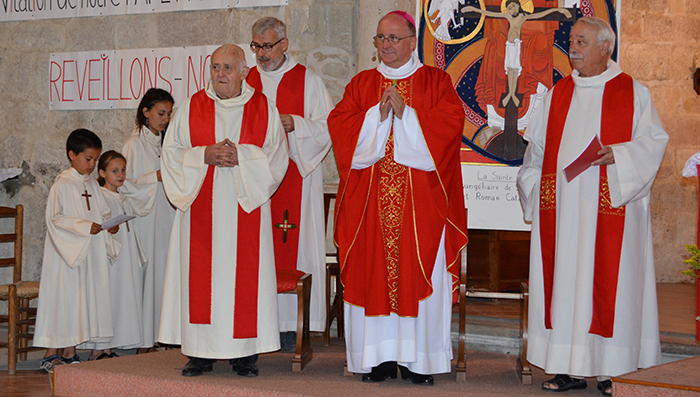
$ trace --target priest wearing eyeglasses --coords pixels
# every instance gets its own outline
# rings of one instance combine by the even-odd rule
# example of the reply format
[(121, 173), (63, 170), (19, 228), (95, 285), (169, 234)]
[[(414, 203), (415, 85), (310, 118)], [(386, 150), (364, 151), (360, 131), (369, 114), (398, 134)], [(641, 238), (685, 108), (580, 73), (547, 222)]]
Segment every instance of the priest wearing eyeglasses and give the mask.
[(347, 87), (343, 98), (327, 119), (341, 178), (335, 212), (335, 240), (339, 247), (339, 258), (345, 291), (347, 365), (350, 372), (363, 373), (362, 381), (377, 382), (397, 377), (397, 365), (403, 379), (422, 385), (433, 385), (433, 374), (450, 373), (453, 354), (450, 335), (451, 309), (458, 279), (459, 252), (467, 244), (467, 231), (459, 156), (464, 118), (461, 102), (448, 75), (442, 70), (421, 64), (414, 52), (416, 47), (415, 24), (409, 13), (394, 11), (381, 18), (374, 41), (381, 59), (378, 68), (359, 73)]
[[(278, 109), (289, 147), (289, 167), (283, 182), (271, 200), (271, 206), (275, 260), (278, 271), (292, 272), (299, 271), (313, 275), (310, 304), (310, 331), (323, 333), (326, 324), (325, 239), (322, 162), (330, 149), (331, 143), (326, 121), (333, 104), (329, 94), (321, 78), (302, 65), (291, 55), (287, 53), (289, 42), (284, 22), (274, 17), (266, 17), (258, 20), (252, 27), (252, 40), (250, 47), (255, 54), (257, 66), (250, 69), (247, 82), (252, 88), (262, 93), (275, 104)], [(293, 352), (295, 346), (297, 325), (297, 309), (296, 294), (278, 294), (279, 318), (282, 349)]]

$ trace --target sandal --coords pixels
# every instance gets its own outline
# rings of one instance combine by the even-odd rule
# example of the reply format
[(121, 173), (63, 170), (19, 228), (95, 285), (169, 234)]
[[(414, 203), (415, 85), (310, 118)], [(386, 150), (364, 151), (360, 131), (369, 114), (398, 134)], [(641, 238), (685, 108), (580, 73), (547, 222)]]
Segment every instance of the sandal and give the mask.
[[(600, 390), (603, 395), (606, 396), (612, 396), (612, 381), (610, 380), (607, 380), (603, 381), (599, 381), (597, 385), (598, 390)], [(606, 390), (610, 390), (609, 392)]]
[(60, 360), (58, 355), (51, 355), (47, 357), (46, 357), (41, 360), (41, 368), (50, 374), (54, 373), (53, 372), (53, 368), (58, 365), (62, 364), (61, 360)]
[(110, 358), (111, 357), (110, 355), (106, 353), (103, 353), (101, 354), (95, 358), (94, 359), (91, 355), (88, 359), (88, 361), (94, 361), (101, 360), (106, 358)]
[[(542, 389), (548, 391), (556, 392), (560, 392), (569, 390), (574, 389), (585, 389), (587, 386), (586, 380), (573, 378), (568, 375), (564, 374), (558, 374), (553, 378), (549, 380), (542, 383)], [(557, 386), (557, 388), (550, 388), (545, 386), (548, 384)]]
[(110, 358), (120, 357), (116, 354), (118, 353), (112, 352), (107, 356)]

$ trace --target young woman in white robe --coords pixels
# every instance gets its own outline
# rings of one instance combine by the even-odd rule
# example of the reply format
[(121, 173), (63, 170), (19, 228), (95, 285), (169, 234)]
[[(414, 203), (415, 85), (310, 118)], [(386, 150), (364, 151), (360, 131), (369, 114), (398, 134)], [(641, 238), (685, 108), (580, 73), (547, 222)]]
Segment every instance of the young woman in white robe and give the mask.
[(127, 160), (126, 179), (120, 191), (127, 197), (137, 218), (133, 222), (149, 264), (143, 267), (143, 348), (153, 347), (157, 337), (161, 313), (163, 283), (168, 249), (175, 211), (166, 197), (160, 177), (160, 160), (162, 140), (172, 112), (174, 101), (169, 93), (161, 89), (152, 88), (145, 93), (138, 107), (136, 118), (136, 125), (131, 135), (125, 143), (122, 152)]
[[(143, 346), (142, 317), (142, 284), (141, 270), (146, 262), (136, 235), (135, 230), (132, 226), (133, 220), (122, 224), (117, 235), (123, 245), (116, 261), (110, 260), (110, 292), (112, 307), (113, 336), (109, 342), (84, 344), (88, 347), (94, 349), (90, 357), (93, 360), (116, 357), (116, 353), (112, 352), (112, 348), (128, 349)], [(112, 150), (102, 154), (98, 163), (99, 183), (102, 187), (101, 191), (111, 211), (113, 217), (122, 214), (132, 215), (132, 210), (126, 198), (117, 190), (124, 184), (126, 169), (126, 161), (123, 155)]]

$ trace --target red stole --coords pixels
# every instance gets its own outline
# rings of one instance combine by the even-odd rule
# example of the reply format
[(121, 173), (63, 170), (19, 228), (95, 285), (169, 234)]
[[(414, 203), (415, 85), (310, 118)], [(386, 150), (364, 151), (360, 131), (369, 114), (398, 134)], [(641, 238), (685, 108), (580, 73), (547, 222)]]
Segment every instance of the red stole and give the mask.
[[(213, 203), (214, 177), (215, 167), (209, 166), (199, 193), (190, 208), (190, 237), (189, 302), (190, 324), (211, 324), (212, 280)], [(234, 338), (257, 338), (257, 313), (260, 223), (260, 208), (247, 214), (238, 204), (238, 214), (237, 253), (233, 334)], [(192, 147), (216, 144), (215, 125), (215, 102), (202, 90), (191, 97), (189, 126)], [(249, 101), (244, 105), (243, 120), (239, 140), (239, 144), (251, 144), (262, 147), (265, 140), (267, 129), (268, 112), (266, 98), (262, 94), (255, 92)]]
[[(273, 227), (273, 235), (276, 269), (296, 270), (299, 245), (299, 227), (301, 219), (301, 206), (303, 179), (294, 161), (290, 159), (288, 170), (280, 186), (271, 199), (271, 216)], [(276, 106), (280, 114), (290, 114), (304, 117), (305, 79), (306, 68), (298, 63), (294, 68), (285, 73), (278, 86), (275, 101)], [(248, 84), (256, 90), (262, 93), (262, 85), (260, 73), (257, 66), (250, 70), (247, 80)]]
[[(612, 338), (614, 325), (615, 306), (620, 259), (625, 217), (625, 207), (612, 208), (607, 177), (607, 167), (603, 165), (600, 169), (599, 188), (599, 201), (596, 232), (594, 269), (592, 321), (589, 333)], [(545, 328), (552, 329), (551, 308), (555, 263), (557, 221), (556, 216), (556, 194), (558, 153), (565, 124), (574, 92), (575, 84), (571, 76), (563, 79), (555, 86), (551, 101), (545, 146), (540, 193), (540, 235), (542, 255), (545, 304)], [(603, 145), (607, 146), (631, 140), (634, 110), (634, 100), (633, 81), (631, 77), (623, 73), (606, 83), (603, 98), (600, 131), (600, 138)]]

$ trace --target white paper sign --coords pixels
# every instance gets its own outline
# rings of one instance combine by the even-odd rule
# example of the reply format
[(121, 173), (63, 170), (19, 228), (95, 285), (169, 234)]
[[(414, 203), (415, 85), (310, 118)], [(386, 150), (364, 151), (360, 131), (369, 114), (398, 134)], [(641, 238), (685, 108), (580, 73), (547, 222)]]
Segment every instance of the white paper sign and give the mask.
[(168, 12), (177, 11), (203, 10), (287, 5), (289, 0), (0, 0), (0, 22), (29, 20), (119, 15)]
[(465, 205), (468, 210), (468, 227), (475, 229), (498, 230), (516, 230), (527, 231), (531, 229), (530, 225), (525, 223), (516, 183), (516, 178), (520, 167), (468, 165), (462, 164), (463, 189), (465, 198)]

